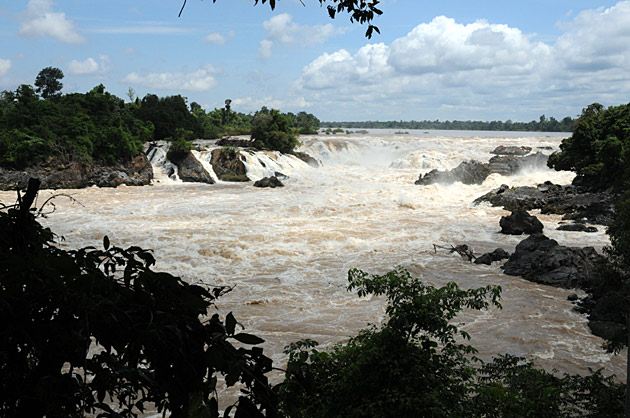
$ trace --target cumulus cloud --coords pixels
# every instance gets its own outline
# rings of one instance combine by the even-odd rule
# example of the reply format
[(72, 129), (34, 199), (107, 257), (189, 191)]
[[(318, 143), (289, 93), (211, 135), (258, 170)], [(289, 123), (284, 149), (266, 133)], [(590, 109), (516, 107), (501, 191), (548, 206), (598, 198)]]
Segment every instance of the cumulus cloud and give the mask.
[(268, 58), (271, 54), (271, 49), (274, 44), (289, 45), (310, 46), (322, 43), (334, 35), (343, 34), (346, 30), (342, 28), (337, 28), (332, 24), (308, 26), (309, 25), (301, 25), (293, 21), (293, 17), (287, 13), (281, 13), (264, 22), (263, 27), (267, 32), (265, 39), (260, 43), (259, 54), (261, 58)]
[(140, 85), (160, 90), (207, 91), (216, 85), (216, 80), (213, 75), (218, 72), (213, 66), (205, 66), (198, 70), (190, 73), (178, 72), (150, 73), (145, 75), (141, 75), (135, 72), (132, 72), (122, 79), (122, 82), (135, 85)]
[(78, 33), (76, 27), (72, 21), (68, 20), (64, 12), (53, 11), (53, 2), (50, 0), (29, 0), (26, 10), (21, 17), (21, 25), (17, 35), (29, 38), (35, 38), (52, 37), (67, 43), (77, 43), (85, 41), (84, 37)]
[(282, 99), (274, 98), (273, 96), (261, 97), (253, 97), (249, 96), (247, 97), (237, 98), (232, 100), (232, 104), (246, 111), (255, 111), (264, 106), (274, 109), (299, 108), (306, 108), (312, 106), (313, 103), (309, 102), (302, 96)]
[(630, 89), (630, 30), (630, 1), (623, 1), (608, 9), (588, 10), (576, 15), (570, 23), (564, 25), (564, 33), (554, 42), (535, 41), (535, 35), (523, 33), (520, 29), (506, 25), (490, 23), (484, 20), (463, 24), (444, 16), (440, 16), (427, 23), (419, 24), (407, 34), (387, 44), (369, 44), (352, 53), (344, 49), (321, 55), (304, 67), (296, 83), (297, 89), (307, 96), (318, 94), (324, 104), (327, 98), (353, 103), (356, 108), (357, 102), (380, 103), (390, 101), (393, 107), (408, 109), (410, 104), (438, 109), (483, 109), (505, 105), (516, 111), (534, 104), (558, 111), (557, 104), (567, 109), (580, 108), (604, 95), (614, 103), (628, 101), (622, 94)]
[(0, 76), (7, 74), (10, 69), (12, 64), (11, 60), (7, 59), (4, 59), (0, 58)]
[(96, 61), (94, 58), (90, 57), (83, 61), (73, 60), (68, 64), (67, 70), (69, 74), (76, 75), (84, 75), (93, 74), (104, 73), (108, 71), (110, 67), (110, 58), (106, 55), (99, 55), (99, 61)]
[(209, 34), (205, 37), (204, 38), (204, 42), (211, 44), (218, 45), (224, 45), (228, 42), (234, 37), (235, 33), (232, 29), (231, 31), (229, 31), (227, 35), (224, 35), (220, 33), (213, 33)]

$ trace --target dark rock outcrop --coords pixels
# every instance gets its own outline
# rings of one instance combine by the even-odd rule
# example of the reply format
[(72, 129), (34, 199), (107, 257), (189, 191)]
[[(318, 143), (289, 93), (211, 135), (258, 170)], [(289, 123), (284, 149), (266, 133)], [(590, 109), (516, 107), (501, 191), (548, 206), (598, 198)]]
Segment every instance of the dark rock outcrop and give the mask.
[(257, 181), (252, 185), (255, 187), (265, 188), (270, 187), (268, 188), (284, 187), (284, 185), (277, 177), (273, 176), (271, 177), (266, 177)]
[(242, 160), (242, 157), (239, 152), (229, 152), (224, 149), (214, 149), (212, 153), (211, 163), (216, 174), (219, 179), (225, 181), (249, 181), (246, 168)]
[(499, 261), (509, 258), (510, 254), (502, 248), (496, 248), (493, 252), (484, 254), (480, 256), (475, 259), (475, 264), (482, 264), (491, 265), (492, 262)]
[(532, 148), (525, 146), (510, 146), (500, 145), (490, 152), (497, 155), (525, 155), (531, 152)]
[(235, 138), (229, 137), (224, 137), (216, 142), (217, 145), (222, 146), (231, 146), (236, 147), (249, 148), (254, 147), (254, 142), (248, 139)]
[(178, 166), (178, 175), (181, 180), (185, 182), (197, 182), (210, 184), (214, 184), (214, 181), (208, 172), (192, 153), (193, 152), (188, 152), (184, 157), (175, 161), (171, 161)]
[(505, 274), (522, 277), (533, 282), (564, 288), (588, 288), (592, 280), (592, 276), (595, 265), (601, 257), (591, 246), (582, 248), (561, 246), (554, 240), (550, 239), (542, 234), (534, 234), (519, 243), (513, 253), (503, 267)]
[(571, 231), (584, 232), (591, 233), (598, 232), (597, 228), (591, 226), (587, 226), (581, 223), (573, 223), (571, 224), (563, 224), (558, 227), (557, 230), (567, 231)]
[(318, 161), (313, 157), (308, 154), (307, 153), (294, 151), (292, 154), (309, 165), (313, 167), (319, 167), (320, 165)]
[(475, 160), (461, 162), (456, 168), (449, 171), (440, 171), (436, 169), (432, 170), (421, 177), (414, 183), (418, 185), (425, 185), (437, 183), (446, 184), (450, 184), (459, 181), (465, 184), (481, 184), (490, 173), (487, 165)]
[(542, 223), (534, 216), (529, 214), (525, 209), (517, 208), (508, 216), (504, 216), (500, 219), (501, 233), (511, 235), (532, 234), (541, 233), (544, 227)]
[(513, 188), (503, 185), (474, 200), (475, 204), (487, 201), (493, 206), (501, 206), (507, 210), (512, 210), (519, 207), (527, 210), (540, 209), (542, 214), (563, 214), (565, 219), (587, 221), (588, 223), (605, 225), (609, 224), (614, 215), (614, 207), (615, 195), (609, 191), (589, 191), (573, 185), (562, 186), (547, 182), (534, 187), (528, 186)]
[(541, 153), (536, 153), (524, 157), (512, 155), (498, 155), (490, 159), (488, 163), (482, 163), (475, 160), (465, 161), (452, 170), (442, 171), (435, 169), (420, 177), (414, 184), (421, 185), (425, 185), (437, 183), (446, 184), (450, 184), (459, 181), (465, 184), (481, 184), (490, 174), (497, 173), (505, 176), (514, 174), (523, 169), (540, 166), (544, 166), (547, 162), (548, 156)]
[(153, 177), (153, 169), (145, 154), (141, 154), (126, 163), (109, 166), (96, 164), (90, 165), (73, 162), (65, 166), (52, 167), (48, 166), (27, 168), (23, 170), (12, 170), (0, 168), (0, 190), (14, 190), (18, 188), (23, 189), (28, 185), (28, 180), (32, 177), (40, 179), (41, 183), (41, 189), (72, 189), (92, 186), (107, 187), (116, 187), (120, 185), (136, 186), (149, 185)]

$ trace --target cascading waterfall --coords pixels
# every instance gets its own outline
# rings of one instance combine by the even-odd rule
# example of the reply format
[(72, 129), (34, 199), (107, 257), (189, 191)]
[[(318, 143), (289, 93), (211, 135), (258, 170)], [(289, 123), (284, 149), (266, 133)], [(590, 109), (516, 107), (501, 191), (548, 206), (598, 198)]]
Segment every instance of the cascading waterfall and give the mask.
[[(247, 331), (265, 338), (264, 348), (282, 368), (284, 346), (299, 339), (312, 338), (326, 346), (345, 339), (370, 323), (378, 323), (383, 316), (383, 301), (379, 298), (364, 299), (345, 291), (348, 269), (355, 267), (380, 274), (401, 265), (435, 286), (454, 281), (466, 288), (498, 283), (503, 288), (503, 309), (480, 313), (464, 313), (460, 318), (483, 359), (502, 352), (530, 356), (545, 367), (575, 373), (604, 367), (606, 372), (624, 376), (623, 359), (606, 353), (601, 349), (602, 340), (589, 333), (584, 316), (574, 312), (567, 298), (571, 291), (543, 286), (502, 274), (499, 262), (490, 266), (470, 264), (447, 252), (434, 252), (432, 244), (470, 244), (478, 255), (501, 247), (510, 252), (524, 237), (499, 235), (499, 218), (507, 213), (503, 209), (471, 203), (475, 198), (504, 183), (511, 186), (532, 185), (549, 180), (560, 185), (569, 183), (575, 174), (536, 167), (508, 176), (493, 173), (481, 185), (413, 185), (418, 176), (435, 168), (449, 170), (468, 158), (486, 162), (497, 145), (527, 146), (549, 153), (558, 149), (562, 135), (497, 133), (482, 136), (475, 132), (427, 134), (418, 131), (401, 136), (376, 131), (366, 135), (307, 137), (300, 149), (322, 162), (316, 169), (296, 158), (271, 152), (241, 151), (251, 181), (280, 172), (288, 176), (282, 189), (257, 189), (250, 183), (193, 184), (177, 182), (166, 175), (170, 169), (165, 150), (151, 150), (151, 162), (161, 170), (152, 187), (93, 188), (69, 191), (83, 205), (73, 205), (71, 201), (56, 200), (57, 211), (42, 222), (65, 239), (64, 245), (73, 248), (98, 244), (106, 233), (114, 245), (152, 248), (158, 263), (156, 269), (172, 272), (191, 282), (236, 286), (234, 290), (216, 303), (223, 313), (232, 312)], [(609, 242), (603, 227), (591, 234), (555, 230), (562, 217), (535, 213), (545, 226), (544, 234), (567, 246), (593, 246), (600, 249)], [(203, 163), (208, 165), (210, 151), (193, 153)], [(14, 199), (14, 193), (0, 192), (3, 201)]]

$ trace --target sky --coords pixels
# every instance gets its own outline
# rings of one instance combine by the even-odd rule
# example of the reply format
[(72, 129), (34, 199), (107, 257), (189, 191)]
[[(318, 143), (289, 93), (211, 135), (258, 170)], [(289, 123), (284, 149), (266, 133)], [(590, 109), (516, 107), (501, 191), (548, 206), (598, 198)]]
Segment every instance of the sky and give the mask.
[(63, 93), (85, 92), (102, 82), (108, 91), (128, 101), (130, 89), (140, 98), (149, 93), (165, 96), (179, 94), (209, 110), (223, 106), (226, 99), (232, 99), (232, 110), (248, 113), (265, 106), (287, 112), (307, 111), (326, 121), (397, 120), (537, 120), (541, 114), (559, 119), (566, 116), (577, 117), (586, 105), (597, 102), (607, 106), (630, 103), (630, 1), (540, 0), (463, 1), (381, 0), (382, 14), (372, 22), (381, 30), (370, 39), (364, 38), (366, 27), (349, 21), (349, 16), (340, 14), (333, 20), (317, 0), (276, 0), (275, 11), (266, 4), (254, 5), (254, 0), (188, 0), (181, 17), (177, 17), (184, 0), (5, 0), (0, 3), (0, 90), (14, 90), (21, 84), (33, 84), (39, 70), (52, 65), (65, 72)]

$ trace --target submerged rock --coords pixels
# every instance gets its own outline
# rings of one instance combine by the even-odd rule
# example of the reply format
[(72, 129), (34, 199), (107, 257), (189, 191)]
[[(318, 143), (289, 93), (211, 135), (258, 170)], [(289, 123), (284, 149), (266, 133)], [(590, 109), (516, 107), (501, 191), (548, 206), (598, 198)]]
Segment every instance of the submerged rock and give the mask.
[(544, 227), (542, 223), (534, 216), (529, 214), (525, 209), (517, 208), (508, 216), (504, 216), (500, 219), (501, 233), (506, 234), (513, 235), (530, 234), (541, 233)]
[(509, 258), (510, 254), (502, 248), (498, 248), (490, 253), (486, 253), (475, 259), (475, 264), (482, 264), (491, 265), (492, 262), (499, 261)]
[(253, 185), (255, 187), (265, 188), (269, 188), (284, 187), (284, 185), (277, 177), (273, 176), (269, 177), (266, 177), (260, 180), (256, 181)]
[(571, 231), (584, 232), (591, 233), (598, 232), (597, 228), (591, 226), (587, 226), (581, 223), (574, 223), (570, 224), (565, 224), (561, 225), (556, 229), (558, 230), (567, 231)]
[(319, 167), (320, 163), (315, 158), (308, 154), (304, 152), (300, 152), (294, 151), (292, 154), (309, 165), (313, 167)]
[(565, 288), (588, 288), (593, 279), (592, 277), (595, 265), (601, 257), (592, 247), (569, 247), (561, 246), (554, 240), (549, 238), (542, 234), (534, 234), (517, 244), (515, 251), (503, 266), (505, 274), (522, 277), (527, 280), (542, 284)]

